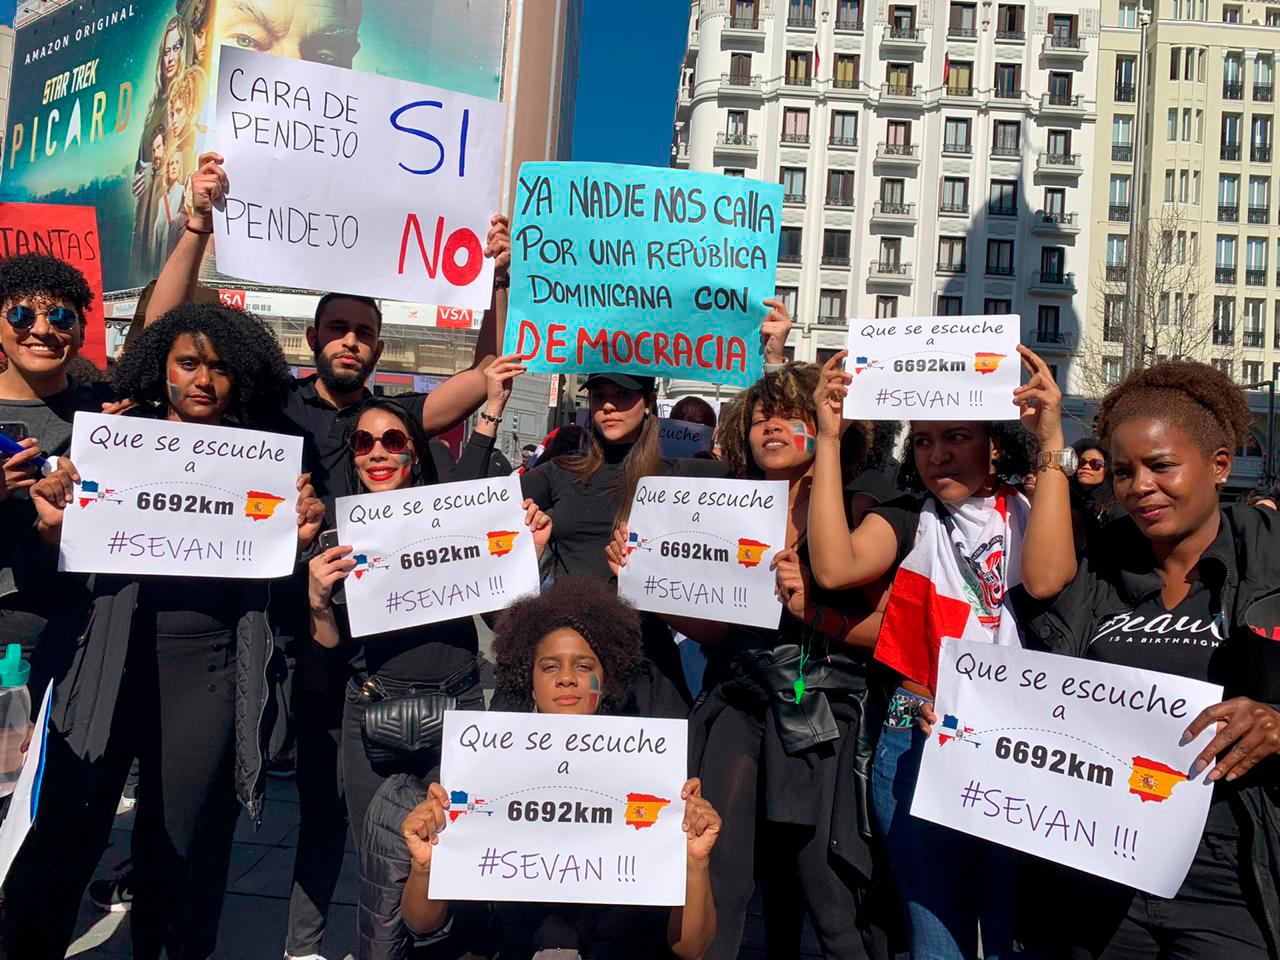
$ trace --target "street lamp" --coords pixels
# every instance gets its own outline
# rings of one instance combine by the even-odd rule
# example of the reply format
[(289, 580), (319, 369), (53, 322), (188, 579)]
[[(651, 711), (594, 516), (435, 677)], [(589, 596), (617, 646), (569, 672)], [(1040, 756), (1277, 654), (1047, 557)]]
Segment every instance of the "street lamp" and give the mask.
[(1251, 390), (1266, 388), (1268, 393), (1267, 438), (1264, 477), (1268, 490), (1274, 485), (1276, 478), (1276, 471), (1273, 447), (1275, 436), (1275, 399), (1276, 381), (1273, 379), (1245, 385), (1242, 389)]
[(1138, 11), (1140, 30), (1139, 54), (1135, 66), (1135, 114), (1130, 191), (1130, 210), (1127, 240), (1127, 255), (1125, 315), (1128, 329), (1123, 340), (1122, 369), (1125, 375), (1145, 361), (1140, 352), (1145, 341), (1143, 326), (1141, 295), (1137, 274), (1138, 239), (1137, 232), (1141, 215), (1142, 181), (1143, 168), (1141, 163), (1142, 137), (1145, 116), (1144, 91), (1144, 67), (1147, 56), (1147, 31), (1152, 18), (1150, 11), (1143, 6)]

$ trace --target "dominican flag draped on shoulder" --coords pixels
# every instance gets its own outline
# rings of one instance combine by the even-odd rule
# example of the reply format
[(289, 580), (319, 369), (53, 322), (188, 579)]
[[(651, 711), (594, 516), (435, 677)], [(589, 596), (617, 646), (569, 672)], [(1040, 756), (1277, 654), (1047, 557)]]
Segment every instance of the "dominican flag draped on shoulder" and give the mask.
[(915, 544), (895, 574), (875, 650), (876, 658), (909, 680), (936, 689), (938, 656), (942, 639), (948, 637), (1012, 646), (1022, 644), (1008, 594), (1020, 581), (1020, 551), (1030, 512), (1028, 501), (1012, 488), (1004, 485), (994, 497), (968, 499), (955, 507), (947, 507), (931, 496), (922, 508)]

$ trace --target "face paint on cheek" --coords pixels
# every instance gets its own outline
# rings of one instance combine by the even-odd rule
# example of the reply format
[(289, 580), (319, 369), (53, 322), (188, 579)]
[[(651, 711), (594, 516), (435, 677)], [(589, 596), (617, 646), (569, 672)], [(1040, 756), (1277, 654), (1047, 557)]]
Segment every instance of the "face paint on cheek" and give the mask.
[(813, 454), (816, 446), (816, 438), (808, 425), (801, 421), (792, 421), (791, 424), (793, 444), (798, 451), (807, 454)]
[(171, 381), (167, 381), (167, 388), (170, 401), (176, 403), (181, 397), (182, 393), (181, 388), (176, 385)]
[(396, 455), (401, 467), (401, 476), (406, 477), (410, 476), (412, 470), (413, 458), (407, 451), (406, 452)]
[(592, 674), (589, 678), (589, 688), (590, 692), (587, 699), (588, 706), (592, 712), (597, 710), (602, 695), (600, 679), (598, 675)]

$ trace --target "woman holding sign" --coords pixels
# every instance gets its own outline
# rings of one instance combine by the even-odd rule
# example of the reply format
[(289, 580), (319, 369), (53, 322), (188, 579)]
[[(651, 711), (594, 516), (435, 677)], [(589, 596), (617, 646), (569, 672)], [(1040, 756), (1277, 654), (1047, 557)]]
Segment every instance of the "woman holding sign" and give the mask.
[(876, 749), (872, 777), (874, 807), (909, 923), (912, 960), (977, 960), (979, 918), (983, 955), (990, 960), (1007, 957), (1012, 949), (1013, 857), (1005, 850), (909, 815), (925, 737), (916, 727), (918, 712), (932, 700), (941, 637), (931, 610), (942, 596), (964, 612), (966, 637), (1010, 646), (1023, 643), (1008, 595), (1021, 579), (1017, 551), (1028, 521), (1029, 504), (1013, 487), (1031, 468), (1027, 436), (1016, 424), (963, 421), (911, 421), (901, 484), (916, 493), (872, 509), (855, 530), (848, 527), (840, 461), (843, 401), (853, 376), (842, 369), (843, 351), (824, 366), (815, 397), (818, 423), (813, 487), (809, 507), (809, 545), (814, 581), (826, 590), (846, 589), (894, 576), (874, 656), (902, 679), (890, 703)]
[[(133, 838), (133, 944), (137, 958), (212, 956), (240, 804), (255, 821), (261, 816), (265, 746), (274, 718), (269, 688), (275, 650), (267, 616), (268, 583), (260, 580), (188, 576), (126, 577), (97, 574), (91, 582), (92, 609), (70, 604), (49, 632), (60, 639), (44, 646), (69, 661), (57, 665), (59, 756), (51, 755), (49, 788), (43, 793), (40, 814), (46, 839), (36, 843), (42, 871), (56, 863), (57, 894), (47, 903), (41, 883), (10, 885), (6, 906), (21, 918), (23, 944), (13, 955), (39, 957), (65, 953), (80, 896), (109, 837), (118, 798), (135, 756), (139, 762), (139, 804)], [(253, 317), (223, 306), (177, 308), (144, 332), (115, 369), (115, 389), (136, 405), (120, 422), (146, 417), (210, 427), (259, 425), (277, 411), (288, 382), (284, 358), (269, 328)], [(65, 458), (57, 471), (31, 489), (43, 539), (58, 544), (65, 509), (77, 495), (78, 470)], [(317, 535), (324, 512), (304, 475), (298, 478), (298, 540), (304, 547)], [(40, 848), (47, 841), (59, 846), (56, 853)], [(42, 898), (26, 909), (26, 896)]]
[[(388, 735), (388, 731), (414, 725), (403, 718), (432, 715), (442, 722), (444, 709), (484, 709), (478, 662), (478, 641), (474, 620), (470, 616), (352, 640), (345, 606), (334, 592), (356, 567), (352, 546), (336, 545), (318, 552), (308, 563), (308, 596), (312, 637), (322, 648), (350, 650), (354, 675), (347, 685), (340, 755), (352, 836), (360, 838), (366, 809), (382, 782), (397, 772), (427, 777), (439, 764), (439, 723), (424, 740)], [(348, 439), (351, 489), (363, 493), (376, 493), (435, 484), (439, 479), (421, 422), (395, 401), (373, 398), (361, 406)], [(506, 356), (485, 369), (490, 400), (452, 480), (478, 480), (487, 476), (488, 450), (480, 440), (492, 442), (510, 394), (512, 379), (524, 369)], [(551, 535), (551, 521), (529, 501), (525, 501), (526, 519), (539, 552)]]
[[(640, 617), (602, 584), (581, 578), (565, 578), (539, 597), (528, 598), (510, 607), (498, 625), (494, 648), (498, 692), (510, 709), (550, 714), (603, 715), (628, 712), (646, 697), (636, 681), (644, 677)], [(664, 956), (693, 960), (705, 957), (716, 928), (716, 910), (711, 881), (710, 856), (721, 830), (721, 817), (702, 794), (699, 780), (690, 779), (680, 793), (685, 806), (682, 824), (686, 836), (686, 904), (675, 909), (510, 902), (496, 904), (501, 958), (520, 960), (541, 951), (567, 950), (584, 957), (608, 956), (617, 960), (652, 960)], [(409, 931), (425, 935), (441, 929), (449, 919), (451, 904), (428, 897), (433, 850), (448, 822), (449, 794), (439, 783), (431, 783), (424, 798), (403, 821), (402, 834), (413, 862), (399, 902), (402, 916)]]
[(1077, 895), (1051, 896), (1062, 930), (1042, 932), (1072, 946), (1075, 958), (1187, 957), (1242, 960), (1277, 956), (1280, 903), (1275, 877), (1280, 866), (1272, 755), (1280, 751), (1280, 671), (1276, 590), (1280, 559), (1280, 528), (1272, 511), (1220, 503), (1220, 493), (1254, 418), (1247, 400), (1230, 376), (1199, 362), (1172, 362), (1133, 372), (1101, 401), (1098, 432), (1111, 464), (1115, 499), (1129, 517), (1105, 527), (1081, 561), (1073, 550), (1069, 459), (1061, 425), (1061, 395), (1048, 366), (1024, 349), (1029, 382), (1016, 393), (1026, 423), (1035, 429), (1043, 450), (1034, 504), (1024, 546), (1024, 584), (1029, 594), (1050, 604), (1028, 623), (1032, 634), (1055, 652), (1174, 674), (1225, 686), (1228, 699), (1189, 720), (1183, 743), (1216, 725), (1218, 731), (1192, 767), (1193, 778), (1212, 766), (1214, 793), (1198, 851), (1176, 896), (1168, 900), (1076, 874)]

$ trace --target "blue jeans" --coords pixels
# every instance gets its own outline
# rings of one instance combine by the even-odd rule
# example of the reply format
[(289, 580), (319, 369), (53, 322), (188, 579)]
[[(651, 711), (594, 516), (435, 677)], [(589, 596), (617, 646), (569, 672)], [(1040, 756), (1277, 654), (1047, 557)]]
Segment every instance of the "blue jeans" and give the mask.
[(983, 960), (1006, 960), (1011, 956), (1015, 889), (1015, 854), (1005, 848), (910, 815), (910, 810), (926, 736), (917, 728), (899, 729), (883, 727), (872, 771), (873, 803), (908, 922), (911, 960), (977, 960), (979, 921), (981, 925)]

